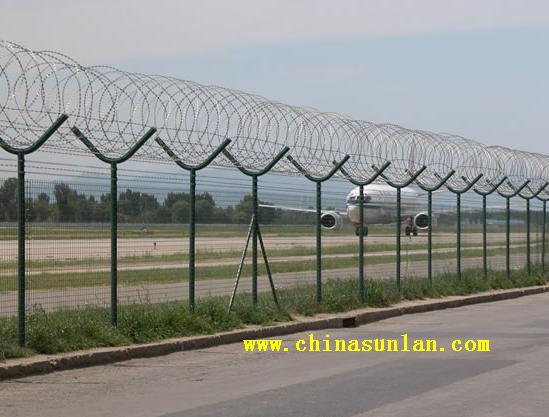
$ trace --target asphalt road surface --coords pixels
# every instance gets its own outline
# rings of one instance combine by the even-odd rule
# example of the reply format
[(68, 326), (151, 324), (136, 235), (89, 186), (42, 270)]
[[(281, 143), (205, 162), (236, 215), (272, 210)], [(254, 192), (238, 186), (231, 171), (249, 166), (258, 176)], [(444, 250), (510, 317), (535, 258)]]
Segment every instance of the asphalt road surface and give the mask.
[[(549, 408), (549, 374), (545, 365), (549, 354), (549, 293), (511, 300), (399, 317), (352, 329), (327, 330), (315, 334), (320, 340), (329, 332), (331, 339), (398, 338), (404, 331), (414, 338), (438, 339), (439, 346), (449, 346), (452, 339), (491, 339), (491, 352), (451, 352), (415, 353), (411, 352), (355, 353), (299, 353), (292, 349), (285, 353), (245, 353), (240, 343), (196, 351), (182, 352), (158, 358), (141, 359), (107, 366), (61, 372), (0, 383), (0, 415), (7, 417), (82, 417), (105, 416), (160, 417), (283, 417), (287, 416), (308, 417), (463, 417), (543, 417)], [(307, 332), (285, 337), (287, 345), (299, 338), (308, 338)]]

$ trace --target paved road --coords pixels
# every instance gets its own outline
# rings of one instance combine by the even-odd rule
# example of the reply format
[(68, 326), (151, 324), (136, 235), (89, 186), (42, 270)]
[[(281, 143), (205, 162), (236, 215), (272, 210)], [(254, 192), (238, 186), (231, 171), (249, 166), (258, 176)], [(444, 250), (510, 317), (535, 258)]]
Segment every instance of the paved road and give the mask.
[[(512, 300), (400, 317), (352, 329), (339, 329), (315, 333), (319, 339), (329, 332), (331, 339), (396, 338), (405, 331), (413, 338), (437, 338), (440, 344), (449, 348), (452, 339), (491, 339), (490, 353), (453, 353), (448, 349), (443, 353), (297, 353), (292, 349), (287, 353), (244, 353), (240, 343), (202, 350), (177, 353), (163, 357), (136, 360), (108, 366), (62, 372), (0, 383), (0, 415), (7, 417), (86, 417), (109, 416), (154, 417), (283, 417), (287, 416), (310, 417), (463, 417), (545, 417), (549, 408), (549, 374), (545, 365), (549, 354), (549, 293)], [(291, 342), (308, 336), (304, 333), (286, 337)]]

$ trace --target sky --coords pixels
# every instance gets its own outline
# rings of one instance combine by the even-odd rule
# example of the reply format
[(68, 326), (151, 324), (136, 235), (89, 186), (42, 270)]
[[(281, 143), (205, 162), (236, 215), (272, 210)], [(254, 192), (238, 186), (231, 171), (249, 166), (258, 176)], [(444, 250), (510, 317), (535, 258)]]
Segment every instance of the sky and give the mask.
[(233, 0), (229, 1), (145, 0), (47, 0), (0, 0), (0, 38), (32, 48), (60, 51), (87, 65), (111, 65), (127, 70), (170, 75), (203, 83), (235, 88), (287, 103), (347, 114), (357, 119), (401, 124), (405, 127), (453, 133), (482, 142), (548, 154), (549, 110), (549, 0), (467, 0), (455, 1), (433, 0)]

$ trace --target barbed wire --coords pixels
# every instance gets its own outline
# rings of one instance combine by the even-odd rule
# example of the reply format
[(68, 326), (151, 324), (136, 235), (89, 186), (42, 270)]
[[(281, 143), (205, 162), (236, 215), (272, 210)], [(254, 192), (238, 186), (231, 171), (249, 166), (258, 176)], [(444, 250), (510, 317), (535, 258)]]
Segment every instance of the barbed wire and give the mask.
[[(427, 166), (418, 179), (426, 186), (438, 184), (441, 178), (454, 170), (446, 185), (460, 190), (482, 174), (475, 186), (478, 191), (487, 191), (506, 178), (497, 191), (510, 194), (527, 181), (528, 185), (520, 194), (527, 198), (541, 189), (540, 197), (549, 198), (549, 191), (542, 189), (549, 178), (549, 156), (487, 145), (456, 135), (409, 129), (393, 124), (379, 124), (353, 119), (344, 115), (284, 104), (259, 96), (217, 86), (207, 86), (171, 77), (133, 73), (105, 66), (86, 67), (60, 53), (49, 51), (33, 51), (11, 42), (0, 41), (0, 136), (10, 145), (16, 147), (30, 146), (63, 113), (69, 115), (69, 121), (56, 132), (55, 139), (45, 146), (71, 153), (84, 149), (69, 128), (76, 125), (101, 153), (114, 159), (124, 154), (152, 127), (157, 128), (157, 134), (185, 164), (194, 165), (204, 160), (227, 138), (232, 140), (228, 149), (243, 168), (260, 170), (271, 161), (284, 146), (289, 146), (292, 158), (312, 176), (323, 176), (333, 168), (333, 163), (349, 155), (345, 169), (355, 181), (363, 181), (371, 177), (387, 161), (391, 163), (384, 173), (385, 178), (395, 183), (404, 182), (422, 167)], [(152, 140), (137, 152), (136, 157), (150, 160), (167, 161), (171, 158)], [(284, 158), (274, 169), (285, 174), (299, 174), (295, 166)], [(212, 162), (218, 166), (232, 166), (232, 162), (222, 154)]]

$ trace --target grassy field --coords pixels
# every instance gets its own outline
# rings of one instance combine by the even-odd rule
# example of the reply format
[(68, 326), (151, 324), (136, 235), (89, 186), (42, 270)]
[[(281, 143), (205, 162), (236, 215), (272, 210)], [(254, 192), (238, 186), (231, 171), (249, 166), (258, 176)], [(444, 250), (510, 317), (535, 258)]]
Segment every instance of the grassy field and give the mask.
[(268, 325), (291, 320), (293, 316), (346, 311), (366, 306), (383, 307), (398, 303), (399, 301), (469, 294), (491, 289), (522, 287), (547, 283), (547, 277), (536, 272), (531, 278), (523, 271), (515, 271), (508, 280), (503, 272), (491, 272), (487, 280), (482, 279), (480, 270), (471, 270), (464, 273), (461, 280), (450, 274), (437, 276), (432, 287), (426, 279), (405, 280), (400, 294), (392, 281), (367, 281), (365, 300), (358, 296), (355, 280), (341, 281), (327, 281), (323, 287), (324, 303), (318, 306), (315, 301), (315, 288), (311, 286), (279, 290), (280, 310), (275, 306), (268, 294), (260, 294), (258, 309), (253, 309), (246, 294), (238, 295), (233, 312), (227, 313), (228, 297), (213, 297), (199, 300), (194, 315), (188, 311), (186, 303), (174, 302), (158, 304), (137, 304), (120, 306), (118, 328), (110, 326), (109, 309), (99, 308), (50, 313), (35, 311), (28, 316), (27, 348), (22, 349), (17, 346), (15, 318), (0, 319), (0, 360), (31, 355), (39, 353), (50, 354), (97, 347), (117, 346), (155, 341), (174, 337), (216, 333), (249, 325)]
[[(109, 285), (109, 272), (103, 272), (74, 272), (44, 273), (34, 274), (27, 277), (27, 286), (31, 289), (53, 289), (83, 287), (102, 286)], [(143, 270), (122, 270), (118, 272), (118, 279), (120, 284), (129, 285), (154, 284), (181, 282), (186, 281), (189, 269), (183, 266), (179, 268), (162, 269), (154, 268)], [(236, 262), (235, 265), (203, 266), (197, 269), (197, 280), (222, 279), (233, 279), (237, 268)], [(315, 259), (292, 261), (290, 256), (289, 260), (270, 262), (272, 273), (281, 273), (311, 271), (315, 269)], [(323, 257), (322, 266), (324, 270), (330, 270), (353, 267), (358, 264), (358, 255), (339, 258), (327, 256)], [(367, 266), (395, 262), (395, 255), (369, 256), (366, 261)], [(402, 263), (427, 260), (427, 253), (413, 254), (408, 254), (403, 250), (401, 259)], [(5, 279), (0, 289), (0, 292), (17, 290), (17, 281), (13, 279)], [(462, 258), (482, 257), (482, 251), (477, 249), (466, 250), (462, 251)], [(455, 258), (455, 252), (433, 254), (435, 260)], [(488, 256), (505, 255), (505, 248), (488, 249)], [(242, 276), (249, 276), (251, 272), (251, 265), (244, 265)], [(513, 248), (512, 254), (525, 253), (526, 247)], [(266, 274), (264, 266), (261, 262), (259, 268), (259, 274)]]
[[(39, 260), (27, 260), (26, 266), (30, 272), (34, 268), (44, 269), (51, 268), (59, 268), (85, 266), (107, 267), (111, 264), (108, 258), (83, 257), (79, 259)], [(184, 252), (170, 254), (131, 256), (118, 256), (118, 265), (122, 267), (129, 265), (142, 265), (151, 263), (158, 264), (165, 263), (184, 262), (188, 261), (188, 254)], [(316, 252), (315, 246), (309, 246), (299, 245), (284, 249), (272, 249), (268, 250), (269, 257), (280, 257), (313, 256)], [(214, 251), (200, 250), (195, 253), (198, 261), (239, 259), (242, 254), (241, 250), (225, 251)], [(322, 251), (323, 255), (357, 254), (359, 249), (358, 244), (342, 244), (340, 245), (326, 245)], [(365, 252), (373, 252), (394, 251), (396, 246), (393, 242), (389, 244), (381, 243), (371, 243), (365, 242)], [(427, 250), (427, 243), (417, 243), (413, 240), (402, 239), (402, 250)], [(17, 265), (16, 260), (3, 261), (0, 267), (0, 272), (6, 272), (13, 271)], [(449, 249), (457, 247), (453, 241), (452, 243), (433, 243), (433, 249)], [(462, 248), (481, 247), (481, 242), (472, 242), (462, 241)], [(506, 245), (504, 240), (488, 242), (488, 248)], [(519, 246), (526, 241), (512, 241), (512, 246)], [(533, 238), (531, 244), (540, 243)]]
[[(28, 224), (26, 233), (28, 239), (106, 239), (110, 238), (110, 224), (75, 225), (68, 223), (67, 224), (37, 225)], [(184, 224), (146, 225), (133, 225), (129, 226), (122, 224), (118, 224), (118, 238), (177, 238), (188, 237), (188, 226)], [(206, 225), (198, 224), (196, 230), (201, 237), (234, 237), (245, 236), (249, 225)], [(262, 225), (262, 231), (264, 235), (279, 236), (314, 235), (315, 230), (313, 225)], [(16, 227), (0, 228), (0, 240), (11, 240), (16, 239)], [(347, 225), (341, 229), (329, 232), (335, 235), (346, 235), (354, 233), (352, 226)]]
[[(87, 225), (66, 223), (67, 224), (38, 224), (28, 223), (26, 233), (28, 239), (44, 240), (49, 239), (108, 239), (110, 235), (110, 224), (91, 224)], [(118, 224), (118, 238), (177, 238), (188, 237), (188, 226), (184, 224), (144, 225), (130, 225)], [(197, 229), (197, 235), (201, 237), (232, 237), (245, 236), (249, 225), (210, 225), (198, 224)], [(268, 225), (261, 225), (263, 236), (313, 236), (315, 232), (314, 224), (306, 225)], [(373, 235), (383, 235), (394, 234), (396, 225), (371, 225), (368, 232)], [(16, 240), (16, 226), (11, 226), (0, 227), (0, 240)], [(347, 222), (340, 230), (323, 231), (335, 236), (354, 235), (354, 227)], [(455, 225), (442, 225), (433, 227), (434, 233), (455, 233)], [(481, 232), (481, 225), (462, 225), (463, 233)], [(488, 233), (505, 233), (505, 228), (501, 225), (489, 225)], [(511, 229), (513, 233), (518, 232), (525, 232), (525, 225), (512, 225)], [(533, 232), (536, 228), (532, 223)]]

